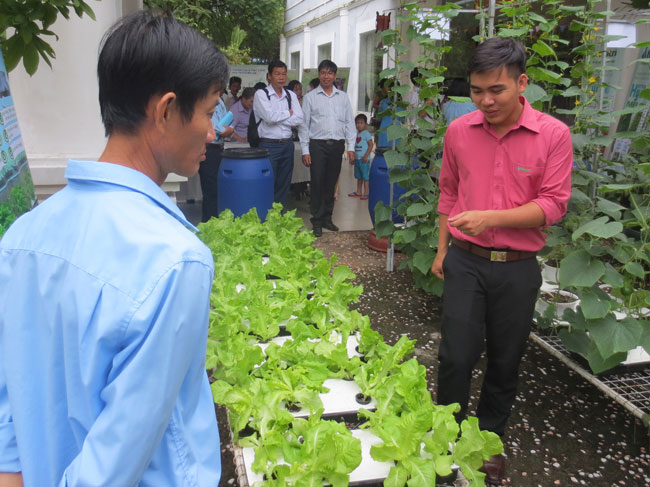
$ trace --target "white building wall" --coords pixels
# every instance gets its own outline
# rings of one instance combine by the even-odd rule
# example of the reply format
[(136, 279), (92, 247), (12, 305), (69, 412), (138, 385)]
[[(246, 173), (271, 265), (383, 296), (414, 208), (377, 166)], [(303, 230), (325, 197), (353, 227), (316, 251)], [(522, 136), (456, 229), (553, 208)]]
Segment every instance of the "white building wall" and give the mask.
[[(96, 16), (96, 22), (85, 16), (81, 19), (72, 14), (69, 20), (60, 17), (50, 29), (60, 37), (49, 40), (56, 54), (51, 68), (41, 60), (37, 71), (31, 78), (20, 63), (9, 75), (10, 86), (31, 172), (39, 199), (46, 197), (66, 184), (64, 172), (68, 159), (97, 160), (106, 144), (98, 100), (98, 87), (96, 71), (100, 41), (108, 28), (123, 15), (142, 8), (142, 0), (105, 0), (91, 5)], [(187, 179), (171, 176), (172, 185), (164, 188), (169, 191), (174, 191), (179, 181)]]
[(286, 52), (284, 56), (289, 59), (292, 52), (300, 51), (301, 66), (299, 72), (306, 68), (316, 68), (318, 63), (318, 46), (332, 42), (332, 60), (341, 67), (351, 67), (348, 85), (348, 93), (355, 111), (357, 106), (359, 71), (359, 56), (360, 34), (375, 30), (376, 13), (391, 12), (391, 26), (395, 21), (399, 0), (288, 0), (286, 4), (285, 22)]

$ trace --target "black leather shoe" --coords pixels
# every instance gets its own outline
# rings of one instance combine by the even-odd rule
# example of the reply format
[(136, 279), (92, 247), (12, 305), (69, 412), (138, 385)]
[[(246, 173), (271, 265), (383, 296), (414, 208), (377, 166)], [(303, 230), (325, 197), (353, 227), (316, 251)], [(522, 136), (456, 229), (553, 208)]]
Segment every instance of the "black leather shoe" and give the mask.
[(336, 232), (340, 230), (339, 229), (332, 221), (328, 221), (330, 222), (327, 222), (322, 225), (325, 229)]
[(500, 486), (505, 475), (505, 470), (506, 464), (504, 455), (498, 454), (500, 455), (492, 455), (489, 460), (483, 460), (483, 466), (478, 470), (486, 474), (485, 481), (487, 485), (496, 486)]
[(315, 237), (321, 237), (323, 232), (321, 227), (313, 227), (313, 233)]

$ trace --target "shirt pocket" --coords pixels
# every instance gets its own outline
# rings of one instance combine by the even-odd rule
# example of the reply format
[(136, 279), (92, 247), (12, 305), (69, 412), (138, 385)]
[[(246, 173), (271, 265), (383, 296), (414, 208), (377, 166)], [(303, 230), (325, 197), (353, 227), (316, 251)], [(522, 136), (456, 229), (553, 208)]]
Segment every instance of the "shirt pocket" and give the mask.
[(513, 207), (525, 204), (533, 200), (538, 194), (544, 171), (544, 167), (533, 165), (514, 162), (509, 162), (509, 176), (508, 180), (509, 184), (508, 199)]
[(336, 119), (338, 123), (345, 124), (346, 122), (346, 107), (341, 103), (337, 103), (336, 106)]

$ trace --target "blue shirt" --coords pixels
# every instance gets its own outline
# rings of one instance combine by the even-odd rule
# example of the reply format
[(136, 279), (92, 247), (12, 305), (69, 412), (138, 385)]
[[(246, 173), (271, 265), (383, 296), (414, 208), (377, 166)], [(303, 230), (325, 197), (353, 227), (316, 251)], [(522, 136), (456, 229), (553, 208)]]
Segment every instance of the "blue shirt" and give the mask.
[(458, 102), (451, 100), (449, 100), (442, 105), (443, 113), (448, 124), (450, 124), (452, 121), (461, 116), (472, 112), (477, 109), (473, 102)]
[[(394, 123), (392, 115), (384, 115), (381, 119), (378, 136), (377, 147), (392, 147), (393, 141), (388, 139), (388, 135), (386, 129)], [(391, 101), (388, 97), (381, 99), (379, 106), (378, 113), (380, 114), (387, 110), (391, 107)], [(398, 117), (395, 123), (400, 125), (403, 119)], [(395, 142), (396, 146), (399, 143), (400, 139), (396, 139)]]
[(0, 472), (23, 471), (25, 486), (217, 486), (220, 478), (220, 444), (211, 392), (204, 366), (208, 328), (209, 298), (214, 269), (211, 253), (189, 229), (191, 225), (159, 186), (141, 172), (111, 163), (70, 161), (66, 173), (69, 185), (17, 220), (0, 241)]
[[(225, 127), (219, 123), (223, 118), (223, 117), (227, 115), (228, 111), (223, 100), (220, 98), (216, 106), (215, 107), (215, 111), (211, 118), (212, 125), (216, 133), (216, 138), (209, 143), (218, 144), (223, 144), (226, 140), (220, 134), (224, 133)], [(227, 127), (230, 124), (226, 124)]]
[(368, 148), (368, 141), (372, 140), (372, 136), (367, 129), (362, 131), (362, 132), (358, 133), (355, 146), (355, 158), (361, 160), (367, 152)]

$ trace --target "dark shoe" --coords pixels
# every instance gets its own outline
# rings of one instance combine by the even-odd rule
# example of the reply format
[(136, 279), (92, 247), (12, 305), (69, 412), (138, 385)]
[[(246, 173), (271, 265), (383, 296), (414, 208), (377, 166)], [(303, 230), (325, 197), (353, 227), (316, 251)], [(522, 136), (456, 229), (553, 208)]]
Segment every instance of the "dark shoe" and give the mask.
[(323, 232), (321, 227), (313, 227), (313, 233), (315, 237), (321, 237)]
[(330, 222), (327, 222), (322, 225), (325, 229), (336, 232), (340, 230), (339, 229), (332, 221), (328, 221)]
[(478, 470), (486, 474), (485, 481), (487, 485), (500, 486), (505, 475), (505, 470), (506, 464), (504, 455), (498, 454), (500, 455), (492, 455), (489, 460), (483, 460), (483, 466)]

